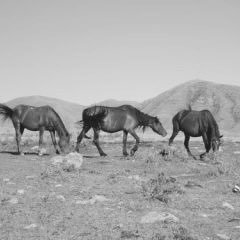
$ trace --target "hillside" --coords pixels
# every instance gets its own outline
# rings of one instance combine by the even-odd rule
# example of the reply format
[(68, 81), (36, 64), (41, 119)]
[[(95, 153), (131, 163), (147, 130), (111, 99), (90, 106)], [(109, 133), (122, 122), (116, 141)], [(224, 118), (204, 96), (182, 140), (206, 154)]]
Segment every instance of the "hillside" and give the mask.
[(94, 105), (101, 105), (105, 106), (114, 107), (123, 105), (128, 104), (126, 105), (131, 105), (138, 108), (140, 105), (141, 104), (135, 101), (130, 101), (118, 100), (112, 99), (108, 99), (103, 101), (96, 103), (98, 104), (91, 104)]
[(159, 116), (163, 123), (166, 128), (172, 130), (171, 118), (179, 111), (186, 108), (190, 104), (193, 110), (197, 110), (208, 109), (212, 112), (220, 126), (220, 129), (232, 135), (239, 134), (240, 130), (240, 87), (220, 84), (205, 81), (197, 80), (187, 82), (165, 92), (151, 99), (144, 101), (141, 106), (141, 110), (150, 114)]
[[(233, 136), (237, 136), (240, 132), (240, 87), (236, 86), (217, 84), (216, 83), (199, 80), (193, 80), (195, 81), (190, 81), (175, 87), (141, 103), (129, 101), (121, 101), (110, 99), (97, 103), (95, 105), (117, 106), (125, 104), (130, 104), (149, 114), (160, 117), (160, 119), (164, 126), (168, 131), (169, 135), (171, 134), (172, 126), (171, 119), (179, 111), (186, 108), (190, 104), (193, 109), (197, 110), (208, 109), (212, 112), (220, 126), (221, 132)], [(35, 106), (46, 105), (52, 106), (59, 114), (65, 123), (67, 128), (72, 129), (75, 127), (74, 123), (82, 118), (81, 114), (85, 106), (57, 99), (39, 96), (31, 96), (25, 97), (17, 98), (6, 103), (8, 106), (13, 107), (19, 104), (26, 104)]]

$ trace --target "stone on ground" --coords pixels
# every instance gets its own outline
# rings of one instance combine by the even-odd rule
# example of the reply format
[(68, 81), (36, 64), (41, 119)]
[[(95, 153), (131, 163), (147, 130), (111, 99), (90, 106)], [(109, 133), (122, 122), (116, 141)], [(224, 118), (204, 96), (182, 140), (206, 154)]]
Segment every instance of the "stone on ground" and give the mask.
[(70, 170), (80, 169), (82, 165), (83, 161), (83, 159), (82, 155), (76, 152), (71, 152), (73, 153), (70, 153), (65, 156), (56, 156), (52, 158), (51, 159), (51, 163), (54, 165), (59, 165), (65, 170), (72, 171)]
[(140, 222), (143, 223), (153, 223), (158, 221), (170, 223), (168, 222), (177, 222), (180, 220), (177, 217), (169, 213), (161, 212), (151, 211), (153, 212), (150, 212), (144, 216), (142, 217)]

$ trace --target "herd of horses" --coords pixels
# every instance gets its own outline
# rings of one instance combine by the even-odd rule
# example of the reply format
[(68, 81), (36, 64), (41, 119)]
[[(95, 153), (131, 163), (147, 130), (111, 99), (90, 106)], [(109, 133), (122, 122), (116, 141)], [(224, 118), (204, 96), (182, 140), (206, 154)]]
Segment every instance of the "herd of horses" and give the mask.
[[(139, 127), (145, 128), (149, 127), (158, 134), (165, 137), (167, 134), (158, 117), (154, 117), (147, 114), (130, 105), (123, 105), (118, 107), (94, 106), (85, 109), (82, 114), (82, 120), (77, 123), (82, 124), (82, 130), (77, 138), (75, 150), (79, 153), (80, 144), (83, 138), (90, 138), (85, 134), (92, 128), (94, 133), (93, 142), (96, 146), (101, 156), (106, 156), (99, 143), (99, 132), (102, 131), (109, 133), (113, 133), (123, 131), (123, 155), (127, 157), (128, 153), (126, 147), (127, 137), (129, 133), (136, 141), (130, 152), (131, 157), (137, 151), (140, 140), (135, 130)], [(53, 144), (57, 154), (70, 152), (70, 135), (59, 115), (52, 107), (48, 106), (35, 107), (26, 105), (21, 105), (11, 108), (4, 104), (0, 104), (0, 113), (4, 120), (11, 119), (16, 132), (16, 141), (19, 154), (23, 154), (20, 144), (21, 138), (25, 128), (32, 131), (39, 131), (39, 150), (43, 143), (43, 134), (45, 130), (50, 132)], [(190, 137), (198, 137), (202, 136), (206, 152), (200, 155), (201, 159), (212, 149), (215, 153), (219, 148), (222, 136), (219, 131), (218, 125), (210, 111), (207, 110), (197, 111), (192, 110), (190, 106), (189, 109), (178, 112), (172, 119), (173, 127), (173, 133), (169, 140), (169, 145), (171, 145), (178, 132), (182, 131), (185, 135), (184, 145), (189, 155), (194, 158), (189, 148), (189, 141)], [(55, 136), (56, 132), (60, 140), (57, 143)]]

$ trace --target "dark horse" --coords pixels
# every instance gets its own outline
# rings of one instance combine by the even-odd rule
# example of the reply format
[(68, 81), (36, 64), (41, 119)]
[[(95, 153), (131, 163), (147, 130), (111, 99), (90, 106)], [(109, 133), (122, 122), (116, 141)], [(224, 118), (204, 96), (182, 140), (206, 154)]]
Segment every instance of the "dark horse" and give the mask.
[[(0, 104), (0, 115), (3, 115), (4, 120), (8, 118), (12, 120), (16, 133), (16, 140), (18, 149), (18, 153), (21, 154), (20, 145), (21, 137), (23, 133), (25, 128), (32, 131), (39, 131), (39, 155), (41, 155), (41, 146), (43, 142), (43, 134), (45, 130), (49, 131), (51, 135), (52, 141), (55, 148), (57, 154), (59, 154), (61, 149), (63, 153), (64, 152), (69, 149), (70, 135), (66, 129), (61, 119), (52, 107), (48, 106), (34, 107), (26, 105), (19, 105), (12, 109), (5, 105)], [(55, 130), (60, 138), (57, 146), (55, 135)]]
[(189, 156), (191, 156), (196, 159), (192, 154), (189, 149), (189, 143), (190, 137), (198, 137), (202, 136), (206, 151), (206, 152), (200, 155), (202, 159), (210, 150), (212, 147), (213, 153), (219, 149), (221, 136), (220, 135), (218, 126), (211, 112), (207, 110), (197, 111), (192, 110), (190, 106), (188, 110), (183, 110), (179, 112), (174, 116), (172, 120), (173, 126), (173, 131), (172, 135), (169, 140), (169, 145), (171, 145), (178, 132), (181, 131), (185, 134), (185, 138), (184, 145), (187, 151)]
[(118, 132), (119, 131), (123, 131), (123, 155), (126, 156), (128, 155), (126, 147), (127, 136), (129, 132), (135, 139), (136, 143), (131, 150), (131, 156), (137, 151), (140, 140), (135, 131), (136, 127), (151, 127), (153, 131), (165, 137), (167, 133), (158, 118), (150, 116), (142, 112), (130, 105), (121, 105), (123, 106), (116, 107), (96, 106), (90, 107), (84, 110), (82, 114), (82, 118), (83, 128), (80, 134), (77, 139), (76, 151), (79, 151), (79, 146), (83, 138), (88, 131), (93, 127), (94, 135), (94, 139), (93, 141), (97, 148), (101, 156), (106, 156), (99, 144), (99, 134), (100, 130), (110, 133)]

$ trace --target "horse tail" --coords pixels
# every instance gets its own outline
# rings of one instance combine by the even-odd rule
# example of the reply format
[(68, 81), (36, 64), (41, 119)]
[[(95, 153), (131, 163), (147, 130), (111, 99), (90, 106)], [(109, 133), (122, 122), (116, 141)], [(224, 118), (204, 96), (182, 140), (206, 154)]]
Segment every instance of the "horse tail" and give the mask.
[(74, 123), (78, 125), (80, 126), (83, 126), (83, 120), (81, 120)]
[(12, 119), (13, 111), (11, 108), (3, 104), (0, 104), (0, 115), (4, 116), (3, 117), (3, 119), (4, 121), (8, 119)]
[[(85, 121), (81, 120), (74, 123), (82, 127), (84, 123), (84, 122)], [(89, 139), (91, 139), (91, 137), (90, 137), (85, 134), (84, 137), (84, 138)]]

